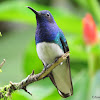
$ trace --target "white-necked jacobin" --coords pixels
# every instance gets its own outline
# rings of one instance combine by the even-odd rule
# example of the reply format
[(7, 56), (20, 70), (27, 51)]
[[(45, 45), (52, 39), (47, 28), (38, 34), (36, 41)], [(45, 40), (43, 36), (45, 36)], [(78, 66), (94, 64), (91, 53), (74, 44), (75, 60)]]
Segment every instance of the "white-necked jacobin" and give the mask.
[[(45, 10), (41, 11), (37, 11), (32, 8), (28, 6), (28, 8), (32, 10), (36, 15), (37, 25), (35, 37), (37, 53), (39, 58), (40, 58), (43, 63), (45, 70), (48, 65), (49, 64), (53, 63), (55, 59), (61, 56), (65, 53), (69, 51), (69, 48), (66, 40), (62, 31), (57, 25), (53, 17), (49, 11)], [(72, 83), (70, 67), (70, 63), (69, 56), (68, 56), (66, 61), (64, 61), (62, 65), (60, 65), (53, 69), (51, 73), (49, 75), (50, 78), (53, 83), (57, 89), (59, 94), (63, 97), (65, 98), (71, 96), (73, 93), (73, 87)]]

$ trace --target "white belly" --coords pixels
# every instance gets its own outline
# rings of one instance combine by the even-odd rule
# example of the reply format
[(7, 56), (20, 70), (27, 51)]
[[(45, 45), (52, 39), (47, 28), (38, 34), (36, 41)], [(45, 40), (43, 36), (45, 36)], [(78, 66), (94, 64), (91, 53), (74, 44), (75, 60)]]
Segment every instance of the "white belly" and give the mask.
[[(62, 49), (56, 44), (52, 43), (48, 43), (42, 42), (43, 43), (38, 43), (36, 47), (37, 48), (37, 52), (40, 59), (41, 59), (45, 66), (54, 62), (55, 58), (58, 57), (62, 56), (64, 53)], [(52, 70), (52, 73), (58, 89), (64, 93), (67, 94), (65, 93), (70, 93), (71, 83), (70, 85), (71, 82), (70, 81), (69, 66), (68, 68), (67, 63), (65, 60), (62, 65), (58, 65), (57, 67)]]
[(37, 52), (39, 57), (42, 61), (44, 64), (49, 64), (53, 63), (56, 57), (59, 57), (63, 55), (64, 53), (62, 49), (56, 44), (55, 43), (51, 43), (41, 42), (43, 43), (38, 43), (36, 47), (37, 48)]

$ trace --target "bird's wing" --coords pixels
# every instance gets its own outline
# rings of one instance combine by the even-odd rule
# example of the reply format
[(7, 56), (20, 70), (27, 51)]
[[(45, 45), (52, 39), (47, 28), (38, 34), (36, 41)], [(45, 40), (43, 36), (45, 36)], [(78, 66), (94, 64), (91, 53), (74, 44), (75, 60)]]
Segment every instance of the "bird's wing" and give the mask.
[[(55, 73), (52, 71), (49, 76), (51, 80), (55, 86), (58, 90), (58, 92), (61, 96), (65, 98), (71, 96), (73, 93), (73, 88), (71, 76), (70, 65), (70, 60), (68, 55), (66, 62), (64, 62), (64, 64), (56, 67), (58, 67), (59, 68), (58, 73)], [(60, 41), (62, 45), (64, 52), (64, 53), (68, 51), (69, 51), (69, 50), (66, 39), (65, 38), (63, 33), (61, 32), (59, 33), (60, 37)]]

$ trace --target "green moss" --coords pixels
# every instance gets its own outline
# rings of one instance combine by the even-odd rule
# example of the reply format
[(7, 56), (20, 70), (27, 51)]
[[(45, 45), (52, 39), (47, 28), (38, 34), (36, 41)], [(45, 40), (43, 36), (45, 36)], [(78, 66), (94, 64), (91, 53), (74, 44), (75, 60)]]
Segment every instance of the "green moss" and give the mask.
[[(8, 96), (8, 93), (13, 93), (14, 91), (14, 87), (13, 89), (10, 83), (9, 85), (7, 85), (3, 87), (0, 88), (0, 99), (3, 98), (5, 99), (3, 100), (7, 100)], [(16, 86), (15, 88), (17, 88)]]

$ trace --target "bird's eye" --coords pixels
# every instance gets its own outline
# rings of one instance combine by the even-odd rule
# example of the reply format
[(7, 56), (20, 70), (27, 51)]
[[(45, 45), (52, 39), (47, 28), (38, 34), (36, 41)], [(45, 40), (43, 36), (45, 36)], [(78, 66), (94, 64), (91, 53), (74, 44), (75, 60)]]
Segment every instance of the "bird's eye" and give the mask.
[(50, 16), (50, 14), (48, 13), (45, 15)]

